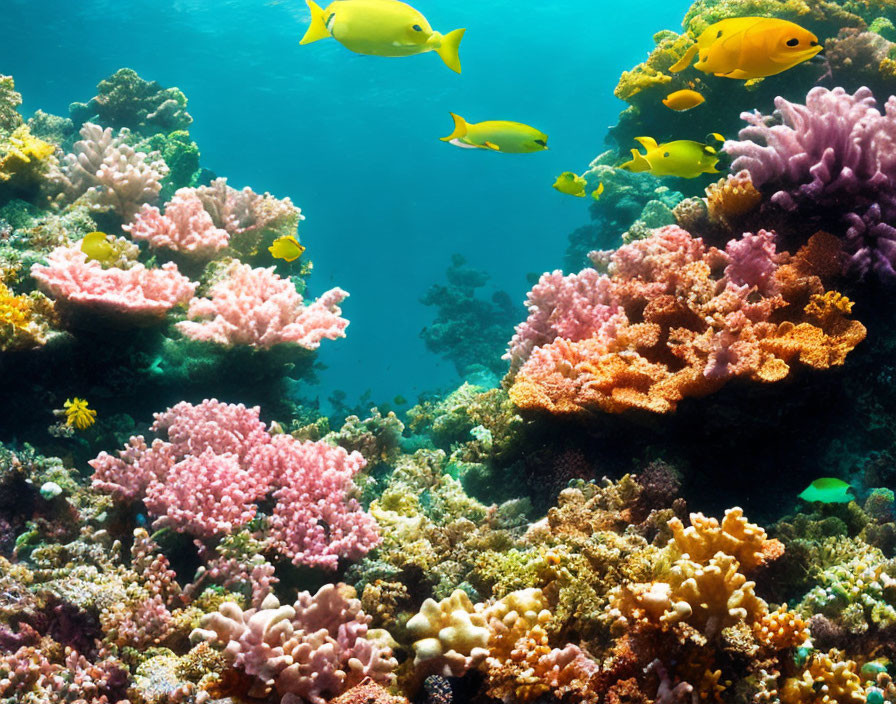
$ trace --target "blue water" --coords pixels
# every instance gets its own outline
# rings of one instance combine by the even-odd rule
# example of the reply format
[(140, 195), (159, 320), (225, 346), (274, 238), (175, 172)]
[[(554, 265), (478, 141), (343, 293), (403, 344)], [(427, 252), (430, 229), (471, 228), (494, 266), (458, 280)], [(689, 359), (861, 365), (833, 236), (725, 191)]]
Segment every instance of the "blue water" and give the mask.
[[(97, 82), (124, 65), (136, 69), (145, 79), (180, 87), (187, 95), (204, 166), (228, 178), (231, 185), (292, 197), (308, 217), (299, 232), (315, 265), (312, 293), (338, 284), (352, 294), (343, 311), (351, 321), (347, 340), (322, 344), (318, 359), (328, 367), (320, 376), (322, 397), (334, 389), (346, 390), (351, 401), (370, 388), (375, 400), (415, 394), (456, 382), (455, 368), (427, 351), (417, 335), (433, 316), (418, 300), (432, 283), (442, 282), (451, 253), (461, 252), (472, 266), (489, 271), (493, 284), (521, 302), (529, 286), (525, 274), (560, 267), (568, 232), (588, 221), (587, 204), (552, 191), (553, 178), (565, 169), (581, 171), (602, 150), (606, 131), (624, 105), (611, 94), (621, 71), (647, 56), (653, 31), (676, 28), (689, 3), (684, 0), (630, 0), (614, 3), (590, 0), (444, 2), (417, 0), (415, 5), (439, 32), (468, 27), (461, 49), (463, 76), (454, 75), (434, 54), (398, 59), (356, 56), (330, 40), (299, 47), (309, 14), (299, 0), (118, 0), (3, 0), (3, 40), (0, 44), (0, 73), (13, 74), (28, 111), (39, 108), (66, 116), (68, 103), (92, 98)], [(506, 155), (458, 149), (437, 140), (451, 131), (450, 109), (471, 121), (509, 119), (530, 123), (549, 134), (550, 151), (532, 155)]]

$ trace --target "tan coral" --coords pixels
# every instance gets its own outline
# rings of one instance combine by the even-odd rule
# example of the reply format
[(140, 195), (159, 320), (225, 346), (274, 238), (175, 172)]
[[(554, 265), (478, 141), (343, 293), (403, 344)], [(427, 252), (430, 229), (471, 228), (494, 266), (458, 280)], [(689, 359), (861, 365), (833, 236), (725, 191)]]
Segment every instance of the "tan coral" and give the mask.
[(685, 554), (698, 563), (705, 563), (717, 553), (722, 552), (737, 559), (742, 570), (748, 572), (768, 562), (770, 558), (779, 556), (783, 551), (783, 545), (777, 540), (768, 538), (766, 532), (760, 526), (750, 523), (743, 514), (743, 509), (735, 507), (726, 511), (721, 523), (717, 519), (705, 516), (701, 513), (691, 513), (690, 518), (691, 525), (686, 528), (680, 519), (674, 517), (668, 524), (674, 536), (669, 546), (675, 548), (679, 554)]
[(419, 666), (425, 663), (428, 670), (448, 676), (462, 676), (466, 671), (482, 662), (488, 654), (488, 643), (490, 635), (485, 616), (477, 612), (468, 595), (464, 591), (457, 589), (449, 597), (437, 602), (432, 598), (424, 601), (419, 612), (407, 622), (407, 631), (412, 639), (415, 656), (414, 665)]

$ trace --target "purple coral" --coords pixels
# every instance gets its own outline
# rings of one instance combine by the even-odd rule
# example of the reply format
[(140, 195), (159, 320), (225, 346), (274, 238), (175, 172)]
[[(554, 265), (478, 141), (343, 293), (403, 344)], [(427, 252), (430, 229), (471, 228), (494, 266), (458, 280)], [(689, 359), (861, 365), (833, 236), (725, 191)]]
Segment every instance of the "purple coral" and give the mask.
[(896, 96), (888, 100), (883, 114), (877, 109), (874, 97), (868, 88), (861, 88), (851, 95), (841, 88), (815, 88), (808, 93), (805, 105), (794, 104), (780, 97), (775, 100), (777, 120), (757, 113), (745, 113), (741, 116), (750, 124), (739, 133), (740, 141), (727, 141), (723, 149), (734, 158), (732, 171), (747, 170), (754, 185), (770, 197), (770, 205), (783, 213), (797, 217), (813, 225), (839, 228), (844, 239), (850, 272), (862, 278), (872, 274), (887, 282), (896, 283), (896, 229), (889, 224), (896, 216)]

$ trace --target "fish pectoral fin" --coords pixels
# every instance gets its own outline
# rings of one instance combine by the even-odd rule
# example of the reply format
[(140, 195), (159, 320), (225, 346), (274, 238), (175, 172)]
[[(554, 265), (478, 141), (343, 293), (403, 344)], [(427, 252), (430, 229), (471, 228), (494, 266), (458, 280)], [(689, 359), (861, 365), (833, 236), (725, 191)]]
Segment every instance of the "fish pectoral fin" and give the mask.
[(454, 131), (448, 137), (441, 138), (441, 141), (449, 142), (461, 139), (467, 135), (468, 126), (463, 117), (453, 113), (449, 113), (452, 117), (454, 121)]
[(461, 73), (461, 65), (459, 57), (459, 46), (466, 30), (464, 29), (457, 29), (441, 37), (439, 45), (435, 50), (438, 55), (449, 68), (459, 74)]
[(312, 0), (306, 0), (306, 2), (311, 14), (311, 22), (304, 36), (300, 42), (300, 45), (308, 44), (331, 36), (329, 29), (328, 30), (324, 10)]
[(648, 151), (654, 149), (658, 147), (656, 140), (650, 137), (636, 137), (635, 140), (637, 142)]
[(695, 44), (689, 48), (682, 58), (669, 68), (669, 73), (679, 73), (689, 66), (699, 51), (699, 46)]
[(484, 144), (485, 147), (492, 150), (496, 151), (500, 151), (500, 147), (494, 143), (487, 141)]

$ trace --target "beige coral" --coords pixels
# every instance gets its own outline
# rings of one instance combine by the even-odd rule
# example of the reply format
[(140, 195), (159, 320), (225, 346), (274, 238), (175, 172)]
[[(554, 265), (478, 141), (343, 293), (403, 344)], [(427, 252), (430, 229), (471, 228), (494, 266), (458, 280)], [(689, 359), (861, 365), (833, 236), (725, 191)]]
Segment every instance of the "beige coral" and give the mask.
[(413, 639), (415, 656), (414, 665), (419, 666), (426, 663), (427, 669), (448, 676), (460, 676), (483, 661), (488, 654), (489, 633), (486, 617), (477, 611), (467, 594), (458, 588), (448, 597), (437, 603), (433, 598), (424, 601), (419, 612), (407, 622), (407, 632)]

